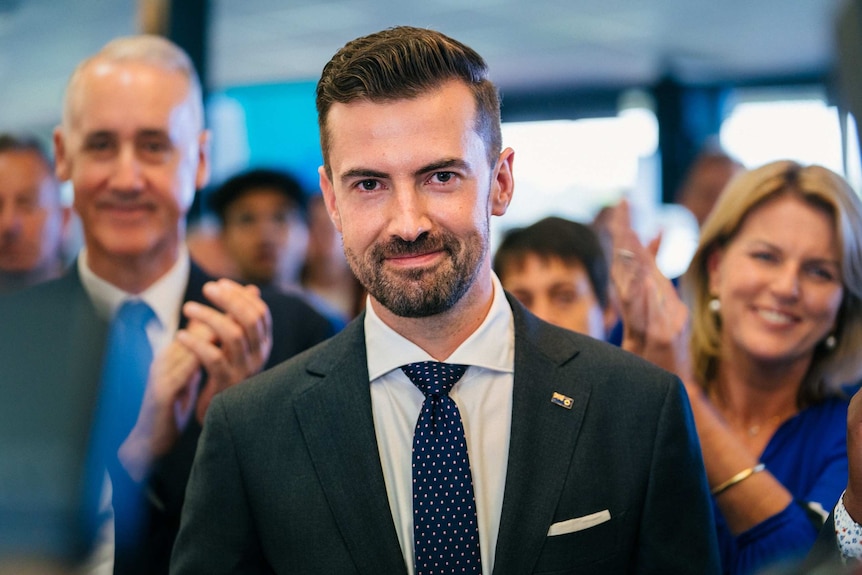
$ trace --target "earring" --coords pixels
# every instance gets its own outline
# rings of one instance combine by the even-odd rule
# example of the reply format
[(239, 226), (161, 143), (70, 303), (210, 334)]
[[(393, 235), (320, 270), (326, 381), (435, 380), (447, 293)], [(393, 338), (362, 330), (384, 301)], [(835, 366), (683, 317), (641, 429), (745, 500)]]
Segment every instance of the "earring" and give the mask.
[(824, 346), (826, 350), (831, 351), (835, 349), (837, 345), (837, 339), (834, 334), (830, 334), (824, 341)]
[(708, 308), (713, 314), (717, 314), (721, 309), (721, 304), (720, 300), (716, 297), (712, 297), (708, 303)]

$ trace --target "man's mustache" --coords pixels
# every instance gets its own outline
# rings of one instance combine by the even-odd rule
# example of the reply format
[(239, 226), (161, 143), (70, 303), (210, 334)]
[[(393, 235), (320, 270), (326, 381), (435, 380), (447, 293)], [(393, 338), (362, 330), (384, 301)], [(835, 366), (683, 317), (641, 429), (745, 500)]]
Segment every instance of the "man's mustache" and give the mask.
[(430, 252), (442, 250), (451, 252), (445, 239), (439, 236), (432, 236), (427, 233), (423, 233), (414, 240), (409, 241), (396, 237), (391, 238), (387, 243), (378, 245), (375, 254), (380, 260), (392, 257), (399, 257), (417, 255)]

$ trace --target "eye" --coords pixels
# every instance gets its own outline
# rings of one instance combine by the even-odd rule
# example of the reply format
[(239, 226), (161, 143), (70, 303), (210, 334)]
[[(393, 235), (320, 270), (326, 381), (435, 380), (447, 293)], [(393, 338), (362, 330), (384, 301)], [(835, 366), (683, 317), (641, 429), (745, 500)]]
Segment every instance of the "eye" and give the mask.
[(838, 273), (829, 266), (811, 263), (805, 266), (805, 272), (816, 280), (824, 282), (832, 282), (837, 281), (839, 276)]
[(38, 206), (38, 202), (37, 198), (33, 195), (28, 195), (24, 196), (16, 197), (16, 206), (23, 211), (27, 212), (31, 212), (35, 210)]
[(552, 299), (557, 306), (566, 306), (570, 305), (575, 302), (578, 298), (577, 293), (573, 290), (559, 290), (552, 293)]
[(759, 251), (754, 251), (750, 254), (753, 259), (765, 262), (778, 262), (778, 256), (774, 253), (763, 250), (757, 250)]
[(371, 179), (365, 179), (357, 182), (355, 185), (360, 191), (365, 191), (369, 192), (374, 191), (380, 189), (380, 184), (377, 180)]
[(147, 160), (154, 161), (160, 161), (173, 150), (173, 145), (169, 138), (165, 135), (159, 135), (157, 136), (150, 136), (142, 138), (138, 141), (137, 147), (142, 157)]
[(99, 133), (88, 136), (84, 142), (84, 150), (91, 153), (102, 155), (106, 154), (111, 151), (116, 147), (116, 140), (108, 134)]
[(252, 226), (256, 223), (256, 219), (255, 215), (249, 212), (240, 212), (229, 215), (228, 219), (231, 225), (239, 227), (247, 227)]
[(271, 222), (279, 226), (285, 226), (289, 224), (293, 217), (293, 213), (292, 210), (278, 210), (270, 215)]
[(512, 295), (527, 308), (531, 308), (533, 304), (533, 298), (531, 293), (527, 291), (517, 290), (513, 290)]
[(430, 179), (432, 183), (446, 184), (452, 181), (456, 176), (455, 172), (446, 171), (442, 171), (433, 173)]

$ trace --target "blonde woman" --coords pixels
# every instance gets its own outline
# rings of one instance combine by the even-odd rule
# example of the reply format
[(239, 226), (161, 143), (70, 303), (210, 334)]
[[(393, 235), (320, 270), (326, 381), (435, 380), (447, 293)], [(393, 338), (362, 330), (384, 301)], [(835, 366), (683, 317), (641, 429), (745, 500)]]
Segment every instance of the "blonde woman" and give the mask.
[(802, 555), (809, 550), (823, 521), (840, 496), (847, 480), (846, 425), (848, 398), (844, 385), (862, 378), (862, 247), (854, 230), (862, 229), (860, 199), (840, 176), (824, 168), (785, 161), (772, 163), (738, 176), (728, 185), (702, 229), (699, 247), (682, 281), (682, 301), (671, 283), (659, 273), (649, 252), (639, 244), (622, 209), (614, 216), (615, 257), (611, 272), (621, 299), (626, 326), (623, 346), (677, 373), (684, 382), (692, 406), (715, 508), (716, 526), (725, 574), (751, 573), (775, 561)]

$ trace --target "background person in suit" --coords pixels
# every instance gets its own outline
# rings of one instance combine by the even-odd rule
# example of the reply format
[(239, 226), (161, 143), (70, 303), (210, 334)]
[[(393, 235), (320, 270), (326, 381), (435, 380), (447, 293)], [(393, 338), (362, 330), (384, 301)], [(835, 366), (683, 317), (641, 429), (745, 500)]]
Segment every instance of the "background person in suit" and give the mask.
[[(404, 372), (437, 360), (469, 366), (449, 397), (457, 406), (446, 418), (463, 421), (471, 478), (451, 488), (474, 491), (452, 506), (476, 511), (442, 528), (440, 546), (463, 545), (464, 555), (450, 558), (456, 562), (471, 560), (471, 573), (577, 572), (582, 573), (717, 573), (717, 556), (705, 477), (683, 389), (677, 379), (610, 345), (542, 322), (505, 294), (490, 267), (489, 217), (505, 213), (513, 193), (512, 149), (501, 150), (499, 98), (481, 57), (465, 45), (434, 31), (399, 26), (349, 42), (325, 67), (316, 92), (324, 163), (320, 170), (321, 187), (330, 216), (341, 233), (348, 262), (370, 294), (365, 313), (326, 343), (216, 398), (209, 411), (188, 490), (182, 525), (172, 560), (172, 573), (456, 573), (452, 564), (430, 571), (420, 558), (427, 533), (414, 526), (424, 492), (439, 496), (435, 489), (411, 488), (411, 444), (445, 421), (413, 430), (429, 400)], [(478, 525), (478, 532), (451, 540), (457, 530)]]
[[(166, 573), (202, 419), (214, 394), (316, 343), (333, 333), (329, 323), (298, 298), (283, 296), (262, 299), (256, 286), (241, 286), (229, 280), (212, 281), (190, 260), (184, 244), (186, 215), (196, 189), (205, 185), (208, 175), (208, 134), (204, 127), (200, 87), (189, 57), (166, 39), (146, 35), (116, 39), (77, 67), (67, 87), (62, 125), (55, 132), (57, 175), (74, 185), (74, 207), (82, 221), (85, 246), (69, 273), (60, 279), (19, 293), (0, 303), (2, 309), (41, 309), (43, 301), (62, 309), (74, 310), (104, 326), (127, 301), (144, 301), (154, 313), (144, 328), (153, 354), (141, 399), (133, 407), (131, 429), (115, 451), (106, 455), (114, 499), (116, 552), (105, 554), (115, 573)], [(59, 330), (45, 317), (39, 331), (26, 326), (40, 316), (21, 316), (23, 334), (43, 343), (35, 349), (51, 349), (51, 358), (32, 358), (48, 364), (68, 358), (67, 350), (75, 347), (78, 334)], [(73, 385), (78, 379), (50, 379), (53, 385)], [(4, 322), (3, 328), (15, 337), (16, 324)], [(131, 384), (118, 393), (132, 397)], [(125, 354), (124, 363), (136, 359)], [(9, 362), (28, 361), (12, 357)]]

